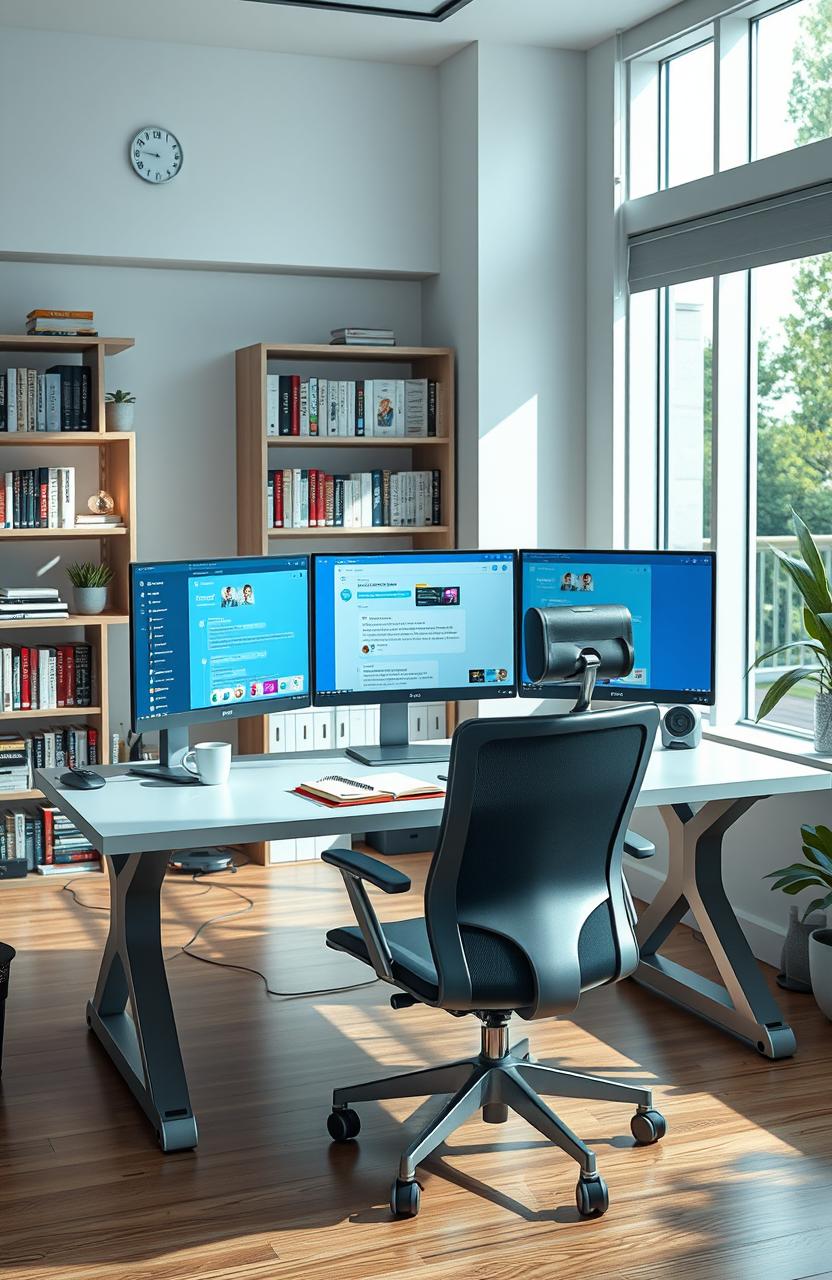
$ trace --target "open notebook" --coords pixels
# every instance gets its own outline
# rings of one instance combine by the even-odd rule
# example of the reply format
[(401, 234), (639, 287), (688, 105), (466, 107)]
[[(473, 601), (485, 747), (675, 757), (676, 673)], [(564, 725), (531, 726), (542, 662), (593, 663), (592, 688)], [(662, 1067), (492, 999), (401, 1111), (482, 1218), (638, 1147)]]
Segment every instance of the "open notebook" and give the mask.
[(352, 779), (336, 775), (329, 775), (316, 781), (302, 783), (295, 789), (298, 794), (338, 807), (406, 800), (441, 797), (445, 794), (444, 789), (435, 782), (417, 780), (401, 773), (375, 773)]

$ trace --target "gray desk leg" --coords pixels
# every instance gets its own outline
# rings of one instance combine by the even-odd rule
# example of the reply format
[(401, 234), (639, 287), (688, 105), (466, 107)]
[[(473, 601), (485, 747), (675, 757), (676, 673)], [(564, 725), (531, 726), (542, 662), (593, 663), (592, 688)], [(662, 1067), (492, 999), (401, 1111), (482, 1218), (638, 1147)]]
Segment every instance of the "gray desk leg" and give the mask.
[[(642, 958), (633, 976), (637, 982), (755, 1047), (763, 1055), (776, 1060), (793, 1055), (796, 1045), (793, 1030), (786, 1024), (746, 940), (727, 897), (722, 880), (722, 842), (724, 834), (754, 802), (755, 798), (706, 802), (695, 814), (688, 805), (664, 806), (660, 810), (669, 834), (669, 860), (667, 877), (650, 906), (645, 910), (636, 928)], [(722, 978), (724, 986), (704, 978), (689, 969), (657, 954), (662, 943), (690, 908)]]
[(161, 1147), (165, 1152), (194, 1148), (197, 1142), (197, 1127), (190, 1103), (164, 964), (161, 940), (160, 897), (168, 854), (155, 852), (107, 857), (111, 896), (110, 929), (94, 997), (87, 1007), (87, 1021), (152, 1124)]

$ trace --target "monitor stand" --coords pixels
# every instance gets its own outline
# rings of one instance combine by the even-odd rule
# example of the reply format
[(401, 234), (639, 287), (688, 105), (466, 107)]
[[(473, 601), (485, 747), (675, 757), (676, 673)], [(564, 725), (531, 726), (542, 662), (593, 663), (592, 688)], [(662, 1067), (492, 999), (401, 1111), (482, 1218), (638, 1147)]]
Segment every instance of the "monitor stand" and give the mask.
[(392, 704), (382, 704), (380, 708), (380, 746), (351, 747), (346, 750), (347, 756), (359, 762), (373, 767), (441, 762), (447, 762), (450, 748), (445, 743), (409, 745), (409, 703)]
[(130, 768), (129, 772), (145, 778), (150, 778), (183, 785), (199, 785), (199, 779), (185, 768), (181, 762), (189, 748), (188, 726), (178, 726), (174, 728), (160, 730), (160, 763), (138, 764)]

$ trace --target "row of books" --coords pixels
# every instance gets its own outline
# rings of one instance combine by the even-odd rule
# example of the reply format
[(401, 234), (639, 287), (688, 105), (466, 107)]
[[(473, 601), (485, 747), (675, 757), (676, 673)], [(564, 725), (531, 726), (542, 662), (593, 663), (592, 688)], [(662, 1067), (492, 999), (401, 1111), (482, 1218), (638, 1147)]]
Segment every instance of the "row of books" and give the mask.
[(70, 707), (88, 707), (93, 705), (93, 667), (91, 646), (84, 642), (63, 645), (34, 647), (10, 645), (0, 647), (0, 710), (6, 713), (30, 710), (48, 710)]
[(441, 524), (441, 474), (439, 470), (398, 472), (386, 470), (334, 475), (315, 469), (294, 468), (268, 471), (267, 512), (271, 528), (339, 527), (348, 528), (394, 527), (428, 527)]
[(28, 869), (44, 874), (64, 874), (76, 870), (100, 870), (100, 855), (72, 822), (56, 808), (43, 805), (35, 815), (21, 809), (7, 809), (0, 812), (0, 857), (6, 859), (25, 860)]
[(0, 528), (74, 528), (76, 521), (75, 466), (27, 468), (5, 472), (0, 490)]
[(57, 588), (27, 587), (22, 588), (0, 587), (0, 621), (9, 621), (51, 619), (59, 621), (68, 617), (68, 604), (60, 598)]
[(99, 762), (98, 731), (94, 726), (70, 725), (34, 733), (30, 735), (5, 735), (0, 738), (0, 793), (8, 794), (32, 789), (34, 782), (34, 769), (96, 766)]
[(94, 312), (90, 310), (34, 309), (28, 313), (26, 320), (26, 334), (37, 334), (55, 336), (97, 336)]
[(395, 332), (390, 329), (358, 327), (343, 327), (330, 330), (330, 345), (365, 346), (396, 346)]
[(39, 432), (92, 431), (92, 388), (90, 367), (82, 365), (57, 365), (44, 372), (28, 368), (9, 368), (0, 374), (0, 432)]
[(418, 438), (442, 436), (444, 432), (437, 381), (428, 378), (405, 379), (345, 380), (301, 377), (295, 374), (276, 374), (268, 373), (266, 392), (267, 436)]

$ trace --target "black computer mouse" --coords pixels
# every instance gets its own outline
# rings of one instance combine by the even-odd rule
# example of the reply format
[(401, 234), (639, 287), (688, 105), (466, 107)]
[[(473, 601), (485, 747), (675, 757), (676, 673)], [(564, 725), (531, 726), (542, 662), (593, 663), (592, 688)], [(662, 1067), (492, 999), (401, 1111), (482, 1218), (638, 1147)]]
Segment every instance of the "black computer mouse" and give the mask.
[(104, 786), (106, 782), (105, 778), (89, 769), (74, 769), (62, 774), (59, 780), (62, 786), (74, 789), (96, 789)]

